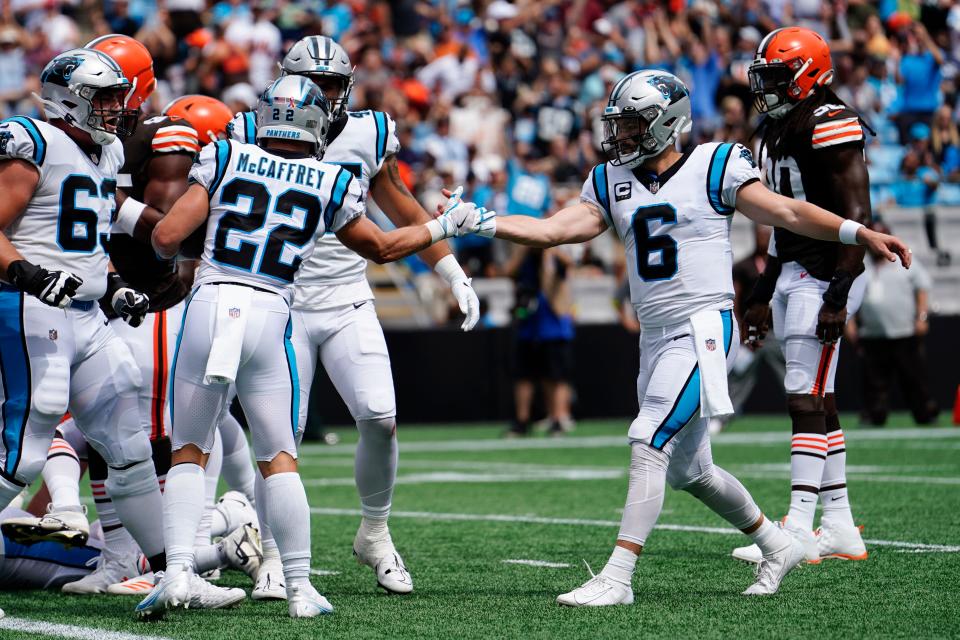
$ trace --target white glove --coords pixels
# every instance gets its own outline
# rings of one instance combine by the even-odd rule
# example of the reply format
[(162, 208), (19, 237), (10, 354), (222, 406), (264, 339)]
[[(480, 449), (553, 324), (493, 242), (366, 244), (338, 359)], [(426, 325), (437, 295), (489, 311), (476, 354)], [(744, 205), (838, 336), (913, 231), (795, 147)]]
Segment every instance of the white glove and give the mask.
[(461, 312), (465, 314), (465, 319), (461, 326), (462, 331), (470, 331), (478, 323), (480, 316), (480, 306), (478, 297), (471, 285), (471, 281), (460, 266), (453, 254), (443, 257), (434, 267), (437, 274), (450, 284), (452, 293), (457, 301)]
[(427, 224), (434, 242), (447, 238), (463, 236), (476, 233), (489, 237), (493, 237), (496, 226), (495, 219), (496, 213), (462, 200), (463, 189), (461, 185), (451, 195), (441, 215)]

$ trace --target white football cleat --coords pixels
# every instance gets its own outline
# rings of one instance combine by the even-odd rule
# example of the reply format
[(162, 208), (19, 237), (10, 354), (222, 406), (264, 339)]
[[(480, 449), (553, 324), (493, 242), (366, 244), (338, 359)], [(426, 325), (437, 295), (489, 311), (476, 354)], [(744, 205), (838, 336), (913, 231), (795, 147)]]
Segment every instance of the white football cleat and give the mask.
[(790, 544), (782, 550), (763, 557), (756, 569), (756, 582), (742, 593), (749, 596), (771, 595), (776, 593), (784, 577), (805, 558), (804, 543), (793, 535), (789, 536)]
[(251, 524), (259, 530), (259, 522), (255, 509), (243, 493), (236, 491), (228, 491), (221, 496), (214, 508), (223, 519), (225, 526), (223, 531), (211, 531), (213, 536), (223, 536), (230, 533), (245, 524)]
[(332, 604), (311, 585), (310, 583), (291, 586), (288, 596), (288, 610), (290, 618), (309, 618), (332, 613), (334, 609)]
[(401, 557), (395, 548), (389, 534), (376, 540), (363, 539), (360, 529), (355, 537), (353, 551), (358, 563), (372, 568), (376, 575), (378, 585), (388, 593), (399, 594), (407, 594), (413, 591), (412, 577), (406, 568)]
[(574, 607), (591, 606), (589, 607), (611, 606), (625, 604), (634, 604), (634, 595), (631, 586), (612, 579), (603, 575), (595, 575), (588, 565), (588, 569), (592, 578), (579, 587), (557, 597), (556, 602), (560, 605)]
[(253, 600), (287, 600), (287, 595), (282, 568), (282, 564), (279, 558), (269, 558), (263, 560), (257, 573), (256, 579), (256, 583), (251, 595)]
[(163, 572), (148, 572), (144, 574), (118, 583), (109, 585), (106, 590), (106, 594), (125, 596), (145, 596), (151, 592), (155, 586), (163, 578)]
[(257, 577), (263, 558), (259, 531), (250, 524), (244, 524), (216, 544), (222, 550), (230, 567), (241, 570), (253, 579)]
[(97, 594), (106, 593), (110, 586), (141, 575), (149, 571), (149, 566), (145, 558), (139, 551), (129, 550), (123, 553), (118, 553), (106, 547), (98, 558), (96, 567), (93, 572), (77, 581), (67, 583), (62, 586), (61, 591), (70, 594)]
[(164, 578), (158, 581), (153, 590), (135, 608), (136, 616), (142, 620), (156, 620), (163, 617), (168, 608), (185, 607), (189, 604), (190, 594), (190, 576), (188, 571), (184, 570), (172, 578)]
[(198, 576), (191, 571), (189, 575), (189, 599), (188, 608), (201, 609), (219, 609), (233, 606), (245, 599), (246, 595), (244, 589), (236, 588), (218, 587)]
[(81, 506), (79, 510), (70, 510), (52, 511), (52, 504), (45, 515), (41, 517), (30, 516), (16, 517), (5, 520), (0, 526), (3, 534), (16, 542), (27, 545), (45, 541), (52, 541), (68, 546), (83, 546), (89, 538), (90, 527), (85, 506)]
[[(774, 524), (800, 543), (804, 552), (804, 561), (810, 564), (819, 564), (821, 555), (817, 547), (818, 543), (817, 536), (811, 531), (792, 526), (788, 518), (784, 517), (781, 521)], [(736, 548), (731, 554), (733, 558), (753, 564), (759, 564), (762, 559), (762, 553), (756, 544)]]
[(816, 537), (819, 557), (823, 559), (866, 560), (868, 556), (861, 534), (862, 527), (830, 522), (826, 519), (821, 519), (821, 526), (816, 532)]

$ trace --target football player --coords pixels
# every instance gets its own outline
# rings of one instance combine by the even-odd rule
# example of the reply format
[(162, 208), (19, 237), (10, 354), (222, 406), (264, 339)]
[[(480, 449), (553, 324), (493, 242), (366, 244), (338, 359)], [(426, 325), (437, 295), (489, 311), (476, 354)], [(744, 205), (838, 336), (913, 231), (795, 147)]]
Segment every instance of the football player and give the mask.
[[(352, 546), (358, 561), (372, 568), (379, 585), (390, 593), (409, 593), (413, 587), (411, 577), (394, 546), (387, 524), (397, 469), (396, 406), (388, 351), (373, 303), (374, 296), (366, 279), (366, 260), (344, 246), (333, 233), (322, 237), (311, 259), (305, 262), (295, 282), (293, 307), (304, 330), (293, 333), (301, 379), (301, 421), (305, 422), (309, 395), (318, 359), (346, 404), (360, 432), (355, 461), (355, 476), (363, 516)], [(364, 198), (369, 194), (396, 226), (425, 223), (431, 217), (405, 187), (399, 173), (397, 157), (399, 146), (394, 121), (385, 112), (347, 110), (353, 82), (353, 67), (345, 50), (327, 36), (309, 36), (294, 44), (281, 62), (282, 75), (304, 75), (319, 85), (332, 106), (332, 121), (323, 161), (342, 166), (356, 178)], [(471, 330), (479, 319), (479, 303), (469, 281), (445, 242), (419, 255), (448, 282), (466, 318), (461, 328)], [(283, 586), (276, 581), (277, 562), (267, 527), (263, 529), (265, 563), (253, 598), (283, 597)], [(253, 142), (257, 129), (254, 112), (238, 113), (231, 126), (234, 140)]]
[(796, 233), (824, 241), (867, 244), (892, 261), (898, 254), (906, 267), (910, 262), (909, 250), (898, 239), (873, 232), (854, 221), (842, 219), (810, 203), (778, 195), (763, 186), (749, 150), (736, 143), (706, 143), (678, 153), (675, 146), (679, 134), (691, 128), (690, 96), (682, 82), (667, 72), (650, 70), (631, 73), (613, 87), (603, 118), (609, 161), (595, 167), (582, 187), (581, 202), (542, 220), (519, 215), (502, 217), (478, 209), (462, 230), (538, 247), (588, 241), (612, 226), (624, 242), (628, 257), (631, 298), (642, 326), (640, 371), (637, 384), (640, 410), (628, 433), (632, 448), (627, 500), (614, 551), (602, 572), (572, 591), (558, 597), (559, 604), (571, 606), (602, 606), (633, 603), (631, 580), (637, 558), (661, 511), (665, 484), (687, 491), (755, 541), (763, 553), (755, 583), (744, 591), (745, 596), (775, 594), (784, 576), (803, 559), (803, 548), (799, 541), (764, 517), (749, 493), (737, 479), (713, 463), (706, 419), (733, 412), (726, 386), (726, 370), (733, 362), (739, 338), (733, 311), (732, 252), (728, 234), (735, 209), (759, 223), (785, 227)]
[(86, 439), (107, 463), (106, 486), (113, 497), (116, 510), (155, 570), (162, 570), (165, 564), (160, 521), (161, 497), (137, 398), (141, 377), (131, 351), (106, 321), (96, 302), (105, 296), (113, 312), (131, 326), (142, 324), (150, 299), (130, 286), (110, 268), (103, 245), (117, 203), (123, 199), (115, 188), (123, 154), (119, 136), (128, 135), (135, 125), (135, 112), (124, 104), (132, 85), (112, 58), (92, 49), (75, 49), (56, 56), (42, 71), (40, 97), (48, 123), (21, 116), (0, 123), (0, 187), (5, 195), (0, 210), (0, 320), (3, 403), (0, 451), (0, 506), (4, 506), (41, 472), (56, 426), (68, 409)]
[[(772, 301), (773, 326), (785, 354), (787, 406), (792, 423), (790, 507), (783, 524), (804, 540), (806, 561), (816, 563), (822, 558), (867, 559), (867, 551), (851, 513), (846, 484), (844, 437), (839, 420), (834, 391), (839, 342), (848, 316), (855, 314), (863, 297), (864, 246), (842, 245), (806, 237), (781, 228), (775, 230), (766, 266), (748, 302), (744, 317), (748, 340), (761, 341), (766, 331)], [(828, 89), (834, 74), (828, 43), (817, 33), (806, 28), (790, 27), (772, 31), (760, 44), (748, 74), (758, 110), (766, 114), (761, 145), (765, 185), (780, 194), (824, 207), (853, 222), (866, 223), (871, 219), (869, 181), (864, 154), (864, 125), (858, 114)], [(757, 563), (760, 552), (753, 546), (735, 549), (733, 557)], [(820, 528), (815, 536), (812, 525), (819, 496), (823, 509)]]
[(214, 429), (234, 385), (250, 422), (263, 491), (257, 502), (273, 534), (281, 559), (290, 617), (312, 617), (332, 612), (333, 607), (310, 583), (310, 514), (304, 488), (296, 467), (300, 424), (298, 367), (291, 340), (295, 319), (289, 309), (294, 279), (325, 231), (332, 231), (349, 248), (380, 263), (400, 259), (453, 235), (473, 207), (458, 202), (438, 220), (385, 233), (365, 217), (358, 180), (344, 167), (320, 162), (330, 124), (330, 106), (320, 89), (306, 77), (284, 75), (263, 93), (257, 112), (257, 145), (221, 140), (204, 148), (190, 174), (192, 184), (152, 232), (154, 250), (163, 257), (175, 256), (184, 240), (201, 226), (205, 231), (204, 250), (177, 344), (172, 373), (173, 460), (164, 495), (165, 540), (168, 557), (168, 570), (151, 594), (136, 607), (143, 618), (160, 617), (166, 608), (192, 605), (194, 574), (193, 540), (203, 511), (203, 469), (213, 443)]

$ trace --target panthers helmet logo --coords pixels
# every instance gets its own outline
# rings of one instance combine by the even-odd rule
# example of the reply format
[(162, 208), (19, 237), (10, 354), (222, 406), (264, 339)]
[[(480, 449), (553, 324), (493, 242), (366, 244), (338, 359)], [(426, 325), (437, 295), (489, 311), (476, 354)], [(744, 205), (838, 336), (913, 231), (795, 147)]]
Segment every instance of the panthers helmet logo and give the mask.
[(84, 59), (79, 56), (64, 56), (56, 59), (49, 64), (43, 71), (40, 82), (45, 83), (49, 82), (61, 86), (67, 87), (74, 71), (83, 63)]
[(649, 77), (648, 83), (660, 91), (664, 98), (673, 104), (688, 96), (687, 90), (683, 85), (678, 83), (674, 77), (670, 76), (658, 76)]

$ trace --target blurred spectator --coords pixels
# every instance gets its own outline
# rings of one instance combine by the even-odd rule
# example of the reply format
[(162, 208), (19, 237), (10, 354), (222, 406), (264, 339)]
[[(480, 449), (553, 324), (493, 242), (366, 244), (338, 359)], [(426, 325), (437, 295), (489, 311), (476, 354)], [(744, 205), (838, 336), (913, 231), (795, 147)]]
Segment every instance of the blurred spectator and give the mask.
[(898, 122), (901, 143), (906, 144), (910, 139), (911, 126), (917, 122), (929, 124), (941, 100), (940, 81), (940, 68), (944, 61), (943, 54), (922, 23), (913, 22), (898, 33), (901, 54), (898, 71), (898, 80), (900, 84), (900, 93)]
[(573, 373), (573, 346), (574, 330), (567, 272), (573, 265), (573, 259), (561, 248), (543, 250), (518, 245), (505, 267), (506, 273), (514, 277), (516, 284), (516, 304), (514, 312), (516, 323), (515, 378), (514, 390), (516, 418), (506, 435), (514, 437), (527, 435), (531, 432), (532, 409), (537, 383), (541, 384), (551, 435), (560, 435), (573, 429), (571, 410), (572, 390), (570, 383)]
[(938, 238), (935, 199), (940, 180), (940, 169), (930, 144), (931, 130), (927, 124), (916, 122), (910, 127), (910, 144), (902, 161), (901, 170), (903, 178), (897, 186), (897, 203), (903, 206), (923, 208), (925, 229), (929, 245), (936, 253), (939, 266), (948, 266), (951, 261), (951, 254), (946, 250), (940, 248)]
[(936, 112), (931, 133), (931, 149), (935, 160), (939, 163), (943, 179), (953, 182), (960, 182), (960, 132), (949, 105), (942, 105)]
[[(931, 284), (929, 276), (918, 261), (908, 271), (873, 253), (866, 261), (868, 282), (863, 302), (854, 322), (848, 324), (847, 336), (863, 355), (862, 371), (864, 396), (861, 422), (871, 426), (884, 426), (889, 410), (889, 391), (894, 375), (898, 380), (902, 394), (917, 424), (930, 424), (935, 422), (938, 412), (937, 404), (929, 392), (924, 339), (928, 332), (928, 294)], [(883, 224), (877, 223), (873, 227), (889, 233)]]
[(23, 112), (19, 107), (20, 101), (27, 97), (31, 88), (27, 83), (26, 68), (26, 61), (22, 41), (26, 37), (15, 25), (8, 25), (0, 28), (0, 110), (3, 118)]

